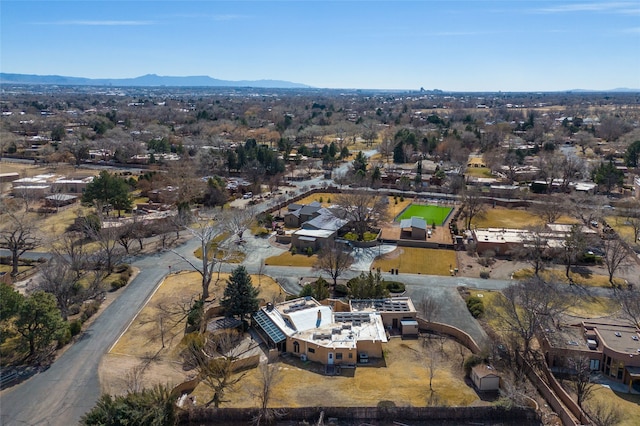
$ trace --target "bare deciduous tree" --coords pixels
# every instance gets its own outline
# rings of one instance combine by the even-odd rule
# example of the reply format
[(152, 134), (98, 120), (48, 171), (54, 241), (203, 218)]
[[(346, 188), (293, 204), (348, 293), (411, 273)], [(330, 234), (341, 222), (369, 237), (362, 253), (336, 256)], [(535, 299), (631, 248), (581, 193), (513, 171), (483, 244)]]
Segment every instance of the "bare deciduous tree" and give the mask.
[(440, 311), (440, 306), (435, 298), (427, 295), (426, 295), (420, 300), (419, 305), (420, 312), (424, 319), (430, 322), (437, 316)]
[(640, 291), (636, 288), (632, 288), (625, 291), (617, 291), (615, 296), (621, 305), (622, 309), (621, 313), (626, 320), (633, 326), (640, 328)]
[(379, 195), (375, 192), (365, 191), (359, 191), (357, 192), (340, 194), (336, 196), (335, 201), (340, 207), (343, 213), (342, 216), (349, 220), (354, 229), (359, 241), (364, 240), (364, 233), (372, 227), (376, 226), (378, 222), (384, 221), (387, 217), (388, 213), (388, 197), (385, 195)]
[(26, 211), (17, 206), (0, 200), (0, 209), (4, 212), (2, 220), (3, 223), (0, 229), (0, 247), (9, 250), (11, 254), (12, 266), (11, 275), (14, 276), (18, 274), (19, 257), (27, 251), (35, 249), (41, 241), (37, 234), (37, 227)]
[(483, 217), (486, 210), (486, 206), (482, 197), (480, 190), (476, 188), (469, 190), (465, 190), (462, 196), (461, 216), (465, 219), (465, 228), (469, 230), (471, 227), (472, 220), (476, 217)]
[(211, 212), (208, 214), (199, 216), (194, 226), (187, 228), (200, 243), (201, 253), (201, 264), (197, 265), (180, 253), (174, 250), (173, 252), (195, 269), (202, 277), (201, 283), (202, 291), (201, 300), (206, 301), (209, 297), (209, 290), (217, 260), (212, 243), (222, 232), (222, 228), (217, 222), (217, 214)]
[(567, 359), (567, 367), (569, 368), (572, 375), (572, 387), (576, 395), (577, 404), (581, 407), (583, 407), (584, 402), (590, 398), (595, 388), (596, 384), (591, 381), (591, 374), (589, 357), (581, 356), (574, 356)]
[(523, 243), (515, 252), (516, 257), (526, 261), (533, 267), (535, 276), (538, 276), (539, 274), (545, 267), (549, 253), (550, 246), (549, 245), (547, 235), (548, 233), (544, 226), (536, 226), (529, 229), (528, 232), (523, 234)]
[(221, 221), (224, 225), (225, 229), (232, 234), (238, 237), (238, 242), (243, 242), (243, 234), (249, 228), (255, 217), (255, 210), (252, 206), (248, 206), (244, 209), (238, 209), (228, 210), (223, 215)]
[(317, 260), (313, 267), (315, 270), (327, 273), (333, 279), (334, 290), (337, 283), (338, 277), (348, 270), (355, 260), (352, 255), (344, 250), (341, 246), (337, 245), (334, 241), (330, 242), (325, 244), (318, 254)]
[(564, 209), (564, 198), (562, 195), (554, 194), (550, 194), (543, 197), (543, 198), (532, 204), (531, 208), (534, 213), (538, 216), (546, 223), (553, 223), (562, 216)]
[(590, 403), (586, 411), (595, 426), (617, 426), (623, 419), (623, 415), (618, 407), (606, 402), (596, 401)]
[(627, 266), (626, 262), (630, 255), (625, 243), (617, 237), (604, 239), (602, 246), (603, 251), (602, 260), (606, 267), (608, 273), (609, 281), (612, 286), (614, 285), (613, 280), (614, 276), (617, 271), (624, 271)]
[(260, 409), (257, 416), (253, 420), (253, 425), (268, 424), (272, 423), (284, 414), (281, 410), (269, 408), (269, 404), (273, 396), (274, 389), (283, 379), (277, 364), (261, 364), (258, 369), (259, 373), (259, 387), (252, 391), (259, 404)]

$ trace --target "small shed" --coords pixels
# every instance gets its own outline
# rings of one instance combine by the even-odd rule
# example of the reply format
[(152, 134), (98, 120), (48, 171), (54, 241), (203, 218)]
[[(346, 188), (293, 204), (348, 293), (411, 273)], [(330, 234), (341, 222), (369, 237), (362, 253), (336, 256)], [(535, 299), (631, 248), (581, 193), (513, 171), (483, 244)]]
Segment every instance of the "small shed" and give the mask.
[(427, 224), (424, 218), (418, 217), (410, 217), (412, 218), (402, 219), (401, 222), (401, 232), (402, 236), (417, 240), (425, 240), (427, 236)]
[(494, 368), (488, 365), (484, 364), (473, 366), (471, 370), (470, 376), (476, 388), (480, 391), (499, 391), (500, 377)]
[(418, 337), (419, 331), (418, 322), (414, 319), (403, 319), (400, 321), (401, 329), (401, 333), (403, 337)]

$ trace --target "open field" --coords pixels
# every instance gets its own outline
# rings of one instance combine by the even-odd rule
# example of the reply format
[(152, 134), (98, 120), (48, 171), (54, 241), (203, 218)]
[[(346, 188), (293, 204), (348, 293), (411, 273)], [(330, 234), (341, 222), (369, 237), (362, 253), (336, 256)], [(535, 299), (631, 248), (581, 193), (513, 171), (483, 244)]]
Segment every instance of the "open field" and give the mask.
[[(481, 228), (512, 228), (521, 229), (529, 226), (540, 225), (544, 224), (543, 220), (538, 216), (529, 211), (521, 209), (510, 209), (502, 207), (497, 207), (493, 208), (487, 208), (483, 217), (475, 217), (472, 221), (472, 227)], [(561, 224), (566, 224), (577, 223), (577, 219), (564, 215), (555, 222)]]
[(450, 270), (457, 267), (457, 260), (455, 251), (448, 250), (402, 247), (398, 247), (397, 249), (374, 260), (371, 268), (379, 268), (383, 271), (388, 271), (391, 269), (398, 269), (400, 273), (405, 273), (435, 275), (450, 275)]
[[(460, 363), (461, 359), (457, 348), (458, 344), (451, 341), (445, 343), (444, 354), (440, 353), (439, 343), (432, 342), (428, 348), (424, 348), (422, 340), (404, 340), (397, 338), (384, 345), (384, 360), (374, 360), (370, 366), (359, 366), (354, 370), (342, 368), (342, 375), (329, 377), (319, 373), (322, 368), (319, 364), (301, 361), (293, 357), (281, 358), (278, 364), (280, 382), (276, 385), (270, 407), (332, 406), (374, 406), (383, 400), (392, 401), (399, 406), (425, 406), (430, 395), (428, 360), (430, 355), (439, 357), (433, 381), (433, 388), (440, 404), (450, 406), (465, 406), (481, 403), (474, 390), (465, 384)], [(235, 407), (255, 407), (257, 402), (251, 393), (260, 387), (257, 369), (251, 369), (238, 385), (235, 391), (228, 393), (229, 403), (222, 406)], [(193, 391), (197, 401), (208, 401), (212, 392), (202, 383)]]
[(430, 225), (434, 223), (441, 226), (445, 221), (453, 209), (450, 207), (445, 207), (430, 205), (411, 204), (396, 220), (398, 221), (413, 217), (421, 217)]

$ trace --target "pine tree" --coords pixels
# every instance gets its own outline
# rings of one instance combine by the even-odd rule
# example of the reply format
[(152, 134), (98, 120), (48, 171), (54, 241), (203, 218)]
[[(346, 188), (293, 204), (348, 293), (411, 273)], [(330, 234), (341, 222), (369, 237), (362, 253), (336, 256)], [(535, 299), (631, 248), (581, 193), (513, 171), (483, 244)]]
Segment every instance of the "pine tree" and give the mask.
[(259, 307), (258, 298), (259, 290), (255, 288), (252, 284), (251, 278), (244, 266), (240, 266), (232, 271), (231, 277), (227, 280), (227, 284), (221, 304), (225, 309), (227, 316), (238, 316), (241, 320), (245, 319), (246, 315), (257, 311)]

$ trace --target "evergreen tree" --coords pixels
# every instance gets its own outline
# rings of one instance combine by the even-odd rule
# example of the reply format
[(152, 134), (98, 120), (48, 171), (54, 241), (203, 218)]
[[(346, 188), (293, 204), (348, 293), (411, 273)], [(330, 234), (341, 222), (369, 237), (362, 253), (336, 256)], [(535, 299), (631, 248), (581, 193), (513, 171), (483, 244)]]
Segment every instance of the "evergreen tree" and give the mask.
[(238, 316), (241, 320), (245, 319), (246, 315), (255, 312), (259, 309), (258, 297), (259, 291), (252, 284), (251, 278), (244, 266), (240, 266), (233, 270), (231, 276), (227, 281), (227, 285), (224, 291), (224, 295), (221, 304), (225, 310), (227, 316)]
[(62, 318), (55, 298), (52, 294), (41, 291), (36, 291), (26, 298), (19, 308), (15, 325), (17, 332), (23, 337), (23, 342), (28, 348), (28, 353), (27, 357), (31, 357), (47, 350), (52, 342), (61, 338), (66, 329), (67, 325)]
[(105, 206), (110, 205), (120, 213), (120, 210), (128, 210), (132, 208), (132, 201), (129, 192), (129, 187), (125, 180), (115, 176), (103, 170), (92, 182), (88, 184), (85, 192), (82, 197), (82, 201), (96, 206)]
[(628, 167), (639, 167), (640, 149), (640, 139), (630, 144), (625, 153), (625, 162)]
[(612, 159), (607, 163), (601, 163), (599, 167), (593, 171), (593, 175), (592, 177), (594, 182), (599, 185), (603, 185), (606, 189), (607, 194), (609, 194), (614, 186), (618, 186), (623, 184), (624, 178), (624, 172), (620, 170), (614, 165)]

